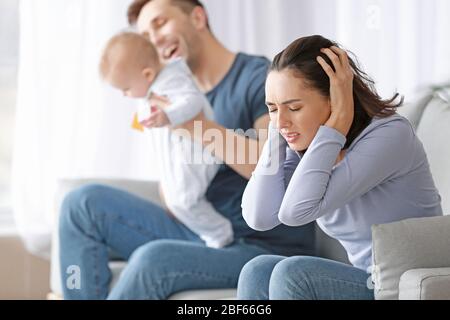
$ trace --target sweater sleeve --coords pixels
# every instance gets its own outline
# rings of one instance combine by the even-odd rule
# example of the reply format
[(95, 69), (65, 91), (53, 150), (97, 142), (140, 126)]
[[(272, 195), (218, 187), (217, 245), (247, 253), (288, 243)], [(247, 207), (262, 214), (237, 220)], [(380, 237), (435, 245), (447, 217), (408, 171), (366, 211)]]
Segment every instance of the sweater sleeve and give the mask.
[(260, 158), (256, 168), (244, 192), (242, 202), (242, 211), (244, 219), (249, 226), (258, 231), (266, 231), (274, 228), (281, 223), (278, 218), (278, 213), (285, 193), (286, 187), (297, 165), (300, 160), (298, 155), (287, 147), (286, 143), (277, 130), (269, 125), (269, 138), (264, 147)]
[[(324, 215), (344, 206), (354, 199), (363, 195), (378, 185), (401, 174), (406, 171), (411, 160), (406, 152), (402, 152), (406, 144), (412, 144), (414, 133), (408, 121), (399, 119), (387, 122), (368, 133), (355, 144), (354, 148), (347, 153), (342, 161), (334, 168), (336, 160), (346, 141), (345, 137), (334, 129), (324, 126), (320, 127), (318, 132), (294, 173), (281, 204), (278, 218), (284, 224), (291, 226), (299, 226), (314, 221)], [(412, 150), (408, 146), (407, 150)]]

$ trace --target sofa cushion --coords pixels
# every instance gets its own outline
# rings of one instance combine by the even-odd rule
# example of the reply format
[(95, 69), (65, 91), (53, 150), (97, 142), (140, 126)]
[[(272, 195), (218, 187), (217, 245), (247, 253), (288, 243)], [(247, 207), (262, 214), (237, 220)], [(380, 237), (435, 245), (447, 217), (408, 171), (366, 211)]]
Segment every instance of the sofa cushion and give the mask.
[(406, 272), (400, 277), (399, 292), (399, 300), (450, 300), (450, 268), (434, 268), (432, 269), (413, 269)]
[(373, 249), (373, 271), (372, 276), (375, 286), (375, 298), (378, 300), (389, 300), (398, 299), (399, 295), (399, 282), (402, 274), (411, 269), (450, 267), (450, 256), (449, 252), (450, 244), (450, 216), (442, 216), (438, 217), (417, 218), (381, 225), (375, 225), (372, 227)]
[(444, 214), (450, 214), (450, 124), (450, 89), (442, 90), (436, 92), (424, 111), (417, 129), (417, 134), (423, 144), (428, 157), (432, 173), (437, 187), (442, 198), (442, 205)]

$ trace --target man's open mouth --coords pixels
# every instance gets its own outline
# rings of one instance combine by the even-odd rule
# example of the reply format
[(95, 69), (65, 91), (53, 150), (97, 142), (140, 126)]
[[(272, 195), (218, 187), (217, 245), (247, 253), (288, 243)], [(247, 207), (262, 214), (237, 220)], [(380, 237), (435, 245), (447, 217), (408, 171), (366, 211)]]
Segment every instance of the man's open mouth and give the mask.
[(174, 44), (167, 47), (163, 50), (163, 59), (168, 60), (170, 60), (178, 55), (178, 48), (179, 48), (178, 44)]

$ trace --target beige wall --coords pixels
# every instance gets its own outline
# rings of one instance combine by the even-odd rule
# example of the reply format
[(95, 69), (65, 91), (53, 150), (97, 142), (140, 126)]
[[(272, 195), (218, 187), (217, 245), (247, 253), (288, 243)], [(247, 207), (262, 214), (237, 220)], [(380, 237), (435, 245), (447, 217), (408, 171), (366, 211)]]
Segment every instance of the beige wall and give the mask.
[(45, 299), (47, 294), (50, 292), (49, 285), (50, 262), (32, 255), (27, 252), (20, 240), (17, 236), (0, 236), (0, 299)]

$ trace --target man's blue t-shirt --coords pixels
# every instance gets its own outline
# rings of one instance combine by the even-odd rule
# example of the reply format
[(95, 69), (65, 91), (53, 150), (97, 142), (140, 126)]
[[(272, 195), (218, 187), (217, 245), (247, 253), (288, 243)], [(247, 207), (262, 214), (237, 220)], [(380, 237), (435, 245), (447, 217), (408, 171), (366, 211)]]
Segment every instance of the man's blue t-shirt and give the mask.
[[(206, 195), (208, 199), (218, 211), (230, 220), (233, 226), (236, 239), (243, 239), (248, 243), (256, 244), (269, 250), (274, 254), (287, 255), (314, 254), (314, 227), (313, 223), (300, 227), (290, 227), (281, 225), (268, 232), (258, 232), (248, 227), (242, 216), (241, 203), (243, 193), (248, 181), (226, 165), (222, 165), (219, 171), (209, 187)], [(256, 120), (268, 112), (265, 102), (265, 82), (269, 65), (269, 61), (265, 58), (238, 53), (230, 70), (222, 80), (207, 96), (214, 110), (214, 118), (217, 123), (229, 129), (239, 129), (245, 131), (252, 129)]]

